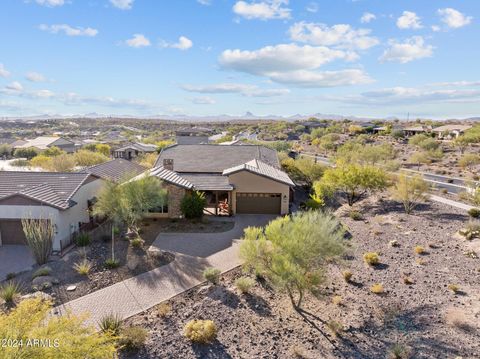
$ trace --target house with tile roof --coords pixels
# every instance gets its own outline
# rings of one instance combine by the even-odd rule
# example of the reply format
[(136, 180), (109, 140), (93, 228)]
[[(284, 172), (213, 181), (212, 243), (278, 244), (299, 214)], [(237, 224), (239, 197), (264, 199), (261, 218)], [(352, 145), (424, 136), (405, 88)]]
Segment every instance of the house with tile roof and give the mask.
[(181, 216), (180, 207), (181, 199), (190, 191), (200, 191), (205, 193), (207, 201), (207, 209), (211, 210), (212, 214), (288, 214), (292, 190), (295, 185), (286, 173), (282, 172), (276, 151), (267, 147), (256, 145), (234, 145), (226, 146), (210, 144), (176, 144), (163, 149), (159, 156), (153, 169), (149, 170), (147, 174), (158, 178), (165, 183), (168, 193), (168, 217), (177, 217)]
[(74, 142), (67, 139), (61, 137), (51, 136), (41, 136), (34, 139), (24, 141), (14, 145), (14, 149), (21, 148), (34, 148), (39, 151), (43, 151), (49, 148), (53, 147), (57, 147), (62, 150), (68, 153), (71, 153), (75, 151), (76, 147)]
[(54, 251), (61, 251), (70, 243), (82, 224), (87, 223), (91, 220), (89, 209), (93, 200), (105, 182), (98, 176), (85, 172), (75, 173), (71, 172), (67, 173), (4, 171), (0, 171), (0, 245), (14, 244), (19, 245), (27, 244), (21, 222), (22, 218), (42, 218), (52, 220), (55, 226), (55, 236), (53, 246)]
[(157, 150), (157, 146), (152, 144), (136, 143), (130, 143), (122, 147), (114, 150), (113, 153), (114, 158), (120, 158), (128, 160), (132, 160), (142, 155), (150, 153), (155, 153)]

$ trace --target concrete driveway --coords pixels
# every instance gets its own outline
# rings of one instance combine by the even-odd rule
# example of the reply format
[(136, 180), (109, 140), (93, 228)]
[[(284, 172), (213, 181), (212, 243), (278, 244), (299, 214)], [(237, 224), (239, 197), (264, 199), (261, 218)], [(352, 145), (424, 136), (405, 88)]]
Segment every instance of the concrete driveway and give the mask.
[(17, 273), (22, 271), (29, 270), (35, 263), (35, 261), (28, 246), (22, 245), (4, 245), (0, 247), (0, 281), (4, 280), (8, 273)]
[[(249, 226), (263, 226), (278, 216), (273, 215), (237, 215), (231, 218), (235, 223), (234, 228), (226, 232), (214, 233), (159, 233), (156, 239), (152, 244), (153, 247), (163, 250), (185, 254), (191, 256), (205, 258), (232, 246), (232, 240), (239, 239), (243, 236), (244, 229)], [(217, 220), (216, 217), (213, 217), (212, 220)], [(225, 220), (220, 217), (218, 220)]]

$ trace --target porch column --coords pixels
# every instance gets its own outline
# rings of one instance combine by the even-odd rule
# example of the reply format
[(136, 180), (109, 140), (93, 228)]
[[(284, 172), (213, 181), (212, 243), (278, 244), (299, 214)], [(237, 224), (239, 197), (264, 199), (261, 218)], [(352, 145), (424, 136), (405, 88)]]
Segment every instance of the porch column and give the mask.
[(218, 215), (218, 191), (215, 191), (215, 215)]
[(228, 198), (228, 215), (232, 215), (232, 192), (230, 191), (227, 192)]

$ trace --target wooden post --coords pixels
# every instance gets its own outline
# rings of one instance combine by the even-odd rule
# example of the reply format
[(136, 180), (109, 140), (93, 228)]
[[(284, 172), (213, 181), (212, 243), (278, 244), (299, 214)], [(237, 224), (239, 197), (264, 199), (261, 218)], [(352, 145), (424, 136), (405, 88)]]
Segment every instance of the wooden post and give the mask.
[(215, 215), (218, 215), (218, 191), (215, 191)]

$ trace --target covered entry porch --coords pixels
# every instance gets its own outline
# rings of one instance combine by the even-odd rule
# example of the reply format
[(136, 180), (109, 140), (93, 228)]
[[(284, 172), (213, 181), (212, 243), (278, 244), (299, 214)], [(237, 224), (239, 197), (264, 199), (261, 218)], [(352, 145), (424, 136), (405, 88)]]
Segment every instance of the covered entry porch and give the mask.
[(206, 190), (208, 191), (204, 191), (206, 200), (206, 205), (204, 209), (204, 213), (208, 215), (223, 216), (230, 216), (233, 214), (232, 205), (232, 191)]

